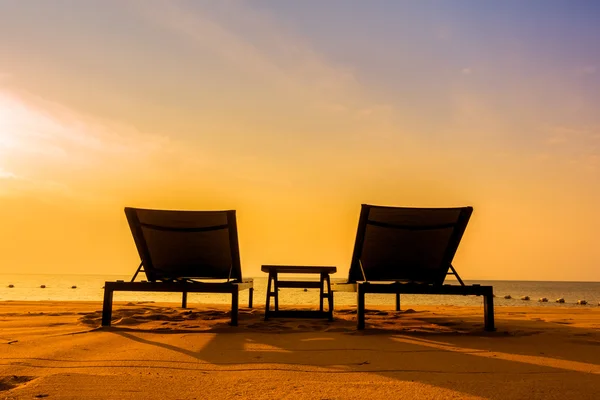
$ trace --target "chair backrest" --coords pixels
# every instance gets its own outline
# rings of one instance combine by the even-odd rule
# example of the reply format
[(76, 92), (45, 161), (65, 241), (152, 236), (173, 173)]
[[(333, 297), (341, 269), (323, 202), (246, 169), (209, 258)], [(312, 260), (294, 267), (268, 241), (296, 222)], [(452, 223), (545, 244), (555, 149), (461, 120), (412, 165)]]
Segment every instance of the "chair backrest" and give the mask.
[(149, 281), (182, 278), (193, 278), (242, 280), (236, 219), (235, 211), (185, 211), (140, 209), (127, 207), (125, 212), (144, 270)]
[(472, 212), (472, 207), (452, 208), (416, 208), (375, 206), (363, 204), (361, 210), (353, 255), (349, 272), (349, 282), (364, 281), (407, 281), (438, 285), (443, 284)]

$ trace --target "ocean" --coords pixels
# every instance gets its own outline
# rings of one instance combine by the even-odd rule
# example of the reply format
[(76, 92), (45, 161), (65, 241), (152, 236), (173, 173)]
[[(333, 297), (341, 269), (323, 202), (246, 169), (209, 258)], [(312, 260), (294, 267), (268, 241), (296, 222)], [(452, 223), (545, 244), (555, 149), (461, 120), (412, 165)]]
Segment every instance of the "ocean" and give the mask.
[[(128, 281), (131, 275), (100, 275), (0, 274), (0, 301), (41, 301), (45, 300), (68, 301), (103, 301), (103, 286), (105, 281), (123, 280)], [(600, 282), (509, 281), (465, 281), (465, 283), (476, 283), (494, 286), (495, 306), (568, 307), (598, 307), (600, 300)], [(442, 305), (477, 306), (482, 304), (482, 298), (473, 296), (402, 295), (402, 308), (412, 305)], [(280, 306), (295, 305), (318, 304), (318, 289), (280, 289)], [(115, 292), (113, 301), (133, 301), (176, 302), (180, 301), (181, 294), (171, 293)], [(188, 303), (203, 303), (226, 304), (230, 302), (230, 296), (223, 294), (198, 294), (192, 293), (188, 295)], [(258, 305), (265, 304), (267, 280), (266, 276), (254, 277), (254, 303)], [(394, 305), (395, 295), (377, 294), (367, 294), (367, 305)], [(335, 306), (356, 306), (356, 294), (349, 292), (335, 292)], [(247, 303), (247, 291), (240, 293), (240, 305)], [(589, 303), (584, 306), (576, 304), (578, 300), (585, 300)], [(543, 303), (537, 300), (545, 296), (550, 301)], [(557, 298), (564, 298), (566, 303), (556, 303)], [(530, 301), (521, 300), (521, 296), (530, 296)], [(333, 278), (333, 282), (343, 282), (345, 279)], [(504, 299), (505, 295), (510, 295), (512, 299)]]

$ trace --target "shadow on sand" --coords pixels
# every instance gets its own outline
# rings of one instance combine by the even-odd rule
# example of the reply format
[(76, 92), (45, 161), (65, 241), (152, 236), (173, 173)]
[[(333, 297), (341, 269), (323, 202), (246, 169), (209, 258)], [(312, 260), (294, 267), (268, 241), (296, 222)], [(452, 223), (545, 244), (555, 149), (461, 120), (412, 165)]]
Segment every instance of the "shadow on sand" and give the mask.
[[(261, 310), (240, 309), (239, 327), (229, 327), (229, 312), (217, 309), (190, 310), (153, 306), (115, 309), (113, 327), (101, 329), (133, 341), (181, 353), (194, 359), (233, 371), (271, 370), (315, 373), (320, 371), (331, 376), (357, 373), (373, 374), (400, 381), (418, 382), (466, 394), (495, 399), (514, 398), (517, 390), (534, 398), (565, 391), (576, 397), (590, 396), (589, 387), (600, 389), (600, 333), (594, 329), (572, 327), (567, 324), (555, 324), (535, 318), (512, 325), (510, 321), (498, 320), (498, 332), (485, 332), (479, 315), (457, 317), (425, 311), (368, 311), (367, 330), (356, 331), (355, 310), (337, 309), (335, 321), (299, 319), (274, 319), (264, 322)], [(165, 342), (160, 334), (201, 335), (211, 334), (209, 340), (197, 350)], [(90, 326), (98, 326), (100, 316), (97, 312), (84, 315), (80, 321)], [(189, 366), (198, 371), (198, 366)]]

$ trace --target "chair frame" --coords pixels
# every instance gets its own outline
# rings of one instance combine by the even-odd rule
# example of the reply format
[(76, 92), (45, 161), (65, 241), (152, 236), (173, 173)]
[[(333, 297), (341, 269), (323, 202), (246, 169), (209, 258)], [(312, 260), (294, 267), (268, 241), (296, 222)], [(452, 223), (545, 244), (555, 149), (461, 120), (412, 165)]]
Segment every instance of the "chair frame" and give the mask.
[[(361, 330), (365, 328), (365, 293), (379, 293), (396, 294), (396, 311), (400, 311), (400, 294), (454, 295), (467, 295), (484, 296), (484, 330), (489, 331), (495, 331), (494, 323), (493, 286), (465, 285), (451, 263), (472, 213), (472, 207), (465, 207), (461, 208), (458, 220), (453, 228), (453, 232), (447, 247), (442, 263), (449, 267), (440, 269), (440, 275), (436, 276), (434, 282), (408, 282), (399, 280), (394, 282), (384, 281), (386, 282), (368, 280), (361, 262), (361, 254), (365, 238), (366, 228), (369, 223), (369, 213), (372, 208), (399, 208), (397, 207), (386, 207), (363, 204), (361, 210), (350, 271), (348, 283), (356, 284), (357, 296), (357, 329)], [(454, 275), (460, 285), (443, 284), (446, 275)], [(402, 226), (394, 226), (390, 224), (389, 228), (410, 229)]]
[[(238, 326), (239, 302), (239, 292), (249, 288), (248, 308), (253, 308), (253, 279), (242, 279), (235, 210), (224, 211), (227, 216), (227, 225), (212, 228), (184, 229), (195, 231), (217, 229), (228, 229), (232, 261), (232, 265), (226, 282), (214, 282), (198, 281), (194, 279), (212, 279), (208, 277), (202, 278), (186, 277), (162, 276), (153, 266), (149, 250), (142, 232), (142, 224), (138, 217), (136, 208), (126, 207), (125, 211), (141, 261), (130, 282), (120, 281), (105, 281), (102, 317), (102, 326), (111, 326), (113, 295), (115, 291), (156, 292), (171, 292), (182, 293), (182, 308), (187, 308), (187, 293), (218, 293), (231, 294), (231, 325)], [(135, 281), (140, 272), (144, 272), (149, 281)], [(179, 228), (152, 227), (153, 228), (170, 231), (179, 231)]]

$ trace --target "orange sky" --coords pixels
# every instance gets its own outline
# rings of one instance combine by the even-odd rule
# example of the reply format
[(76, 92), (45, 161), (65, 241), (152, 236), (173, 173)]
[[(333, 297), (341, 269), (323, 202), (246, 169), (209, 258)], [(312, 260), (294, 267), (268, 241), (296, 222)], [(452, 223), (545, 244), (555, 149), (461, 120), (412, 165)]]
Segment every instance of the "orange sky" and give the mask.
[[(543, 32), (519, 31), (521, 20), (511, 20), (514, 30), (504, 29), (504, 20), (490, 20), (490, 31), (470, 32), (464, 18), (411, 6), (404, 10), (385, 10), (392, 3), (376, 2), (372, 13), (348, 10), (340, 16), (324, 6), (321, 20), (270, 2), (201, 5), (193, 2), (103, 2), (64, 6), (39, 1), (36, 7), (16, 2), (0, 6), (0, 30), (0, 273), (134, 273), (138, 259), (123, 213), (123, 206), (184, 209), (237, 209), (243, 267), (247, 275), (259, 276), (261, 263), (337, 264), (340, 276), (346, 275), (361, 203), (407, 206), (474, 206), (475, 210), (455, 263), (464, 279), (600, 280), (600, 250), (596, 232), (600, 222), (600, 122), (596, 113), (599, 58), (580, 40), (577, 52), (566, 40), (543, 47)], [(397, 15), (387, 32), (372, 29), (359, 38), (349, 27), (356, 17), (373, 26), (386, 25), (386, 14)], [(567, 18), (564, 34), (587, 36), (592, 28)], [(472, 21), (513, 17), (482, 9)], [(408, 32), (393, 32), (404, 18)], [(336, 30), (321, 32), (319, 23)], [(408, 21), (424, 17), (421, 25)], [(574, 50), (568, 63), (563, 55)]]

